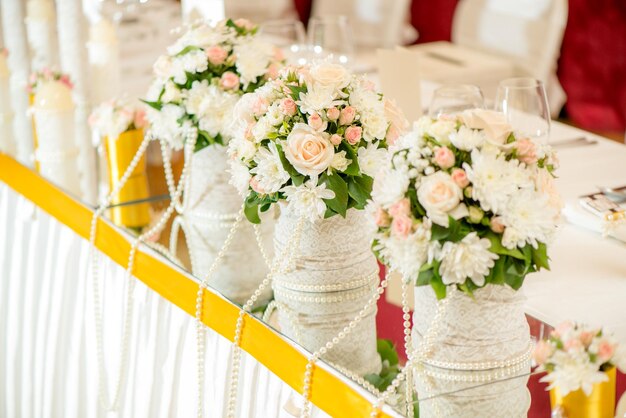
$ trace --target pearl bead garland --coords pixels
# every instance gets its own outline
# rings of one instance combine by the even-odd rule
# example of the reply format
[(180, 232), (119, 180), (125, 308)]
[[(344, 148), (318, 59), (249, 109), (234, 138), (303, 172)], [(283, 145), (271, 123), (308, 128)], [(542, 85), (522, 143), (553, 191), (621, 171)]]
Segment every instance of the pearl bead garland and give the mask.
[[(286, 274), (295, 268), (296, 250), (299, 248), (301, 235), (304, 223), (304, 219), (300, 217), (292, 236), (288, 241), (288, 245), (284, 249), (283, 254), (277, 254), (272, 265), (269, 273), (250, 298), (243, 306), (239, 313), (236, 325), (234, 341), (233, 342), (233, 353), (231, 377), (229, 384), (227, 411), (226, 417), (230, 418), (235, 418), (241, 351), (240, 345), (244, 322), (244, 318), (247, 312), (249, 312), (256, 301), (266, 287), (270, 284), (273, 277), (278, 274)], [(268, 261), (267, 255), (263, 248), (259, 227), (254, 229), (256, 238), (265, 260)]]

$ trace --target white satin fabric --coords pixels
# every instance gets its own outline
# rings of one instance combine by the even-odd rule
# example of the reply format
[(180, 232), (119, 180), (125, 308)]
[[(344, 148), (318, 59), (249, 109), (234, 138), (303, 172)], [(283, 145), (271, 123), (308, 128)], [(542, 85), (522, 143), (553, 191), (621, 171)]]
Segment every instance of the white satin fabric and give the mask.
[[(0, 341), (0, 417), (110, 417), (195, 417), (197, 395), (195, 326), (193, 318), (137, 280), (134, 293), (135, 302), (126, 383), (123, 388), (119, 412), (105, 414), (98, 406), (98, 379), (92, 298), (92, 282), (88, 274), (89, 242), (6, 186), (0, 182)], [(292, 389), (252, 357), (242, 353), (237, 417), (290, 417), (282, 407), (291, 399), (297, 403), (299, 397)], [(103, 310), (104, 348), (109, 394), (113, 391), (117, 376), (125, 291), (127, 284), (123, 268), (99, 252), (101, 292)], [(206, 332), (205, 417), (222, 417), (225, 405), (231, 343), (211, 329)], [(316, 418), (328, 416), (314, 408)]]

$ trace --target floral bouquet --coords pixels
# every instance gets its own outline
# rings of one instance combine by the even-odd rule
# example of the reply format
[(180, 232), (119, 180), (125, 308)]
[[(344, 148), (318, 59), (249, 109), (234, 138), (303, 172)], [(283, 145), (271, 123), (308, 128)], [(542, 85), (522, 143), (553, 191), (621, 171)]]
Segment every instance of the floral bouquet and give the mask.
[(195, 152), (213, 144), (226, 144), (231, 136), (229, 127), (233, 107), (244, 93), (252, 92), (276, 74), (283, 58), (280, 50), (256, 37), (257, 27), (245, 19), (220, 21), (215, 27), (203, 24), (193, 26), (168, 49), (168, 54), (158, 58), (153, 67), (156, 78), (149, 91), (147, 103), (157, 111), (149, 114), (152, 132), (155, 137), (168, 141), (174, 149), (182, 149), (186, 128), (193, 127), (197, 129)]
[(456, 117), (443, 117), (437, 120), (425, 117), (416, 122), (413, 131), (399, 139), (391, 154), (389, 165), (382, 171), (374, 184), (371, 207), (379, 230), (373, 247), (380, 259), (402, 273), (406, 279), (416, 280), (417, 286), (431, 285), (438, 299), (445, 298), (447, 286), (454, 286), (468, 294), (489, 283), (509, 286), (516, 290), (520, 288), (526, 275), (548, 266), (546, 246), (556, 231), (561, 203), (553, 185), (552, 172), (557, 166), (557, 160), (549, 147), (537, 145), (529, 139), (516, 135), (500, 113), (477, 109), (464, 112)]
[(134, 103), (126, 99), (112, 99), (96, 107), (88, 119), (89, 124), (93, 130), (97, 132), (99, 136), (107, 136), (112, 138), (116, 138), (124, 132), (139, 129), (143, 129), (146, 125), (146, 112), (143, 106)]
[(548, 372), (540, 381), (550, 383), (548, 389), (558, 388), (562, 396), (580, 389), (589, 397), (595, 384), (610, 380), (605, 372), (616, 366), (626, 372), (626, 353), (613, 337), (599, 328), (591, 328), (567, 321), (557, 326), (547, 340), (542, 340), (537, 343), (533, 353), (533, 360), (539, 366), (538, 370)]
[(277, 78), (251, 94), (244, 96), (235, 108), (236, 133), (228, 148), (232, 159), (231, 169), (234, 184), (246, 198), (245, 213), (251, 222), (259, 222), (258, 210), (265, 211), (274, 203), (284, 199), (301, 216), (313, 221), (339, 214), (344, 217), (349, 208), (363, 209), (370, 196), (374, 176), (387, 157), (387, 134), (396, 135), (405, 123), (396, 108), (375, 91), (371, 82), (364, 78), (353, 75), (341, 65), (319, 62), (305, 67), (284, 69)]
[(48, 68), (41, 69), (43, 70), (32, 73), (29, 78), (28, 83), (26, 87), (27, 92), (32, 95), (36, 93), (37, 89), (42, 83), (52, 81), (58, 81), (65, 85), (69, 90), (73, 89), (73, 84), (70, 79), (68, 75)]

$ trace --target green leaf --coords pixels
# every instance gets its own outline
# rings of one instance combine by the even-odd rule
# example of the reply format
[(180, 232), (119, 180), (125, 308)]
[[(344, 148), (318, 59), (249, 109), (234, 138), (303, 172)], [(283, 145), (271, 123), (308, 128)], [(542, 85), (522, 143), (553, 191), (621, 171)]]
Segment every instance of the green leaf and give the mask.
[(499, 256), (489, 274), (486, 278), (486, 282), (489, 283), (501, 285), (505, 284), (505, 268), (507, 256)]
[(251, 223), (256, 224), (260, 224), (261, 220), (259, 216), (258, 209), (259, 207), (258, 196), (255, 192), (251, 192), (251, 194), (246, 198), (244, 206), (244, 213), (246, 217)]
[(416, 281), (416, 286), (424, 286), (429, 284), (433, 278), (434, 276), (433, 269), (431, 268), (429, 269), (424, 271), (420, 271), (420, 272)]
[(431, 280), (430, 279), (430, 284), (434, 291), (438, 300), (445, 299), (447, 290), (446, 286), (443, 282), (439, 272), (440, 261), (435, 260), (433, 263), (433, 276)]
[(357, 204), (354, 206), (359, 209), (363, 209), (371, 195), (373, 180), (371, 177), (364, 175), (361, 177), (349, 177), (347, 182), (349, 195)]
[(188, 45), (175, 55), (177, 56), (181, 56), (186, 54), (191, 51), (195, 50), (199, 50), (200, 48), (196, 46), (192, 45)]
[(382, 378), (377, 374), (368, 374), (364, 376), (364, 379), (378, 389), (382, 384), (383, 382), (383, 378)]
[(285, 155), (281, 145), (278, 143), (276, 143), (276, 147), (278, 151), (280, 159), (284, 169), (287, 171), (291, 178), (294, 186), (298, 186), (302, 185), (305, 177), (296, 170), (293, 166), (287, 159)]
[(158, 101), (149, 101), (142, 99), (139, 100), (141, 101), (154, 109), (158, 111), (160, 111), (162, 107), (162, 104)]
[(344, 172), (346, 174), (352, 176), (358, 176), (360, 173), (360, 167), (358, 163), (358, 157), (356, 152), (352, 146), (344, 139), (343, 139), (338, 149), (346, 151), (346, 158), (352, 160), (350, 164)]
[(489, 231), (484, 237), (489, 239), (491, 243), (490, 251), (496, 254), (503, 255), (508, 255), (516, 259), (525, 260), (524, 254), (517, 248), (509, 249), (503, 246), (501, 242), (501, 236)]
[(326, 184), (327, 188), (335, 193), (335, 197), (332, 199), (324, 199), (328, 207), (341, 216), (345, 218), (348, 202), (348, 188), (344, 179), (338, 174), (329, 175), (325, 172), (320, 178), (320, 183)]
[(387, 360), (390, 366), (394, 366), (398, 364), (399, 358), (395, 347), (392, 341), (387, 339), (377, 339), (377, 350), (380, 356), (382, 361)]
[(539, 268), (544, 268), (548, 270), (550, 269), (549, 264), (549, 258), (547, 254), (547, 247), (545, 243), (539, 243), (537, 250), (531, 246), (532, 252), (532, 260), (535, 265)]
[(450, 231), (446, 228), (440, 225), (436, 224), (433, 223), (431, 230), (431, 240), (434, 241), (438, 241), (447, 240), (450, 234)]
[(307, 91), (306, 87), (302, 86), (295, 86), (289, 85), (288, 88), (290, 89), (291, 93), (291, 98), (295, 101), (301, 100), (300, 99), (300, 93), (306, 93)]

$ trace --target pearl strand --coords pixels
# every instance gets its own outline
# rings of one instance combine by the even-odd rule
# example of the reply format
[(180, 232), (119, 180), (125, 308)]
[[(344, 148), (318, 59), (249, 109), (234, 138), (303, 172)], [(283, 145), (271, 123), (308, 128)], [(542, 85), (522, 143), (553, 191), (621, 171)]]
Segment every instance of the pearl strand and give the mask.
[[(229, 388), (227, 408), (227, 418), (235, 418), (237, 393), (241, 352), (240, 344), (245, 315), (251, 308), (265, 288), (269, 285), (276, 274), (285, 274), (295, 267), (296, 250), (299, 248), (301, 235), (304, 223), (304, 219), (300, 218), (297, 223), (293, 236), (288, 240), (288, 244), (284, 249), (282, 254), (276, 256), (269, 273), (240, 311), (236, 324), (235, 335), (233, 343), (233, 355), (231, 377), (229, 384)], [(260, 232), (255, 234), (260, 243)], [(283, 269), (280, 268), (282, 263)]]
[(303, 395), (304, 401), (303, 408), (301, 412), (301, 418), (310, 418), (311, 408), (310, 396), (314, 365), (320, 357), (324, 355), (335, 346), (355, 329), (357, 325), (368, 313), (371, 308), (380, 298), (388, 284), (390, 276), (389, 271), (376, 290), (372, 295), (366, 304), (359, 312), (355, 318), (338, 333), (336, 337), (329, 341), (322, 347), (312, 354), (307, 364), (304, 376)]
[[(403, 316), (405, 352), (408, 360), (410, 359), (412, 350), (411, 347), (412, 343), (411, 334), (410, 310), (408, 302), (408, 279), (402, 276), (402, 306)], [(409, 417), (413, 415), (413, 408), (412, 404), (413, 396), (411, 369), (409, 368), (406, 373), (405, 396), (406, 416)]]
[(204, 342), (205, 338), (204, 327), (202, 320), (204, 292), (208, 285), (208, 281), (213, 275), (229, 248), (243, 218), (243, 206), (237, 216), (232, 226), (222, 247), (216, 256), (208, 271), (200, 281), (197, 294), (195, 318), (196, 326), (196, 344), (197, 366), (198, 395), (197, 402), (197, 417), (202, 418), (204, 410), (204, 372), (205, 368), (204, 363)]
[[(108, 398), (106, 372), (104, 361), (104, 350), (102, 344), (103, 339), (101, 306), (100, 302), (99, 267), (96, 257), (96, 246), (97, 226), (99, 217), (106, 211), (106, 207), (110, 204), (115, 196), (119, 193), (130, 177), (143, 156), (151, 139), (145, 136), (132, 160), (117, 184), (105, 199), (102, 205), (95, 210), (91, 220), (89, 241), (90, 246), (88, 258), (91, 262), (93, 293), (93, 303), (96, 338), (96, 352), (99, 374), (99, 401), (101, 408), (107, 411), (114, 411), (118, 408), (119, 394), (119, 390), (123, 376), (121, 372), (119, 373), (114, 397), (113, 401), (109, 404)], [(128, 316), (128, 310), (124, 313)]]

